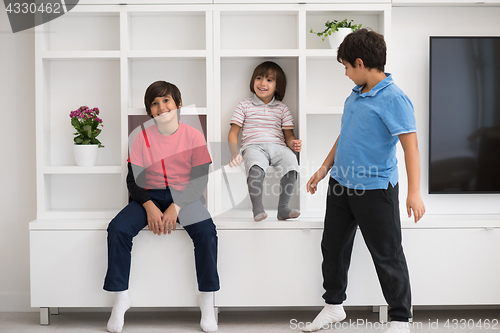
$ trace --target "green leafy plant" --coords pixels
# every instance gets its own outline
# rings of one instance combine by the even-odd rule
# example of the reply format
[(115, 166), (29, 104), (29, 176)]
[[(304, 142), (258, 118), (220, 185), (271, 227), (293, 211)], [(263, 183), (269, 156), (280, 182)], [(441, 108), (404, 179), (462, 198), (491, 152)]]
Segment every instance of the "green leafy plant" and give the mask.
[(99, 113), (99, 109), (97, 108), (90, 109), (88, 106), (82, 106), (78, 109), (70, 112), (71, 124), (76, 130), (75, 134), (74, 143), (77, 145), (86, 145), (97, 144), (99, 148), (105, 147), (101, 143), (96, 137), (101, 133), (102, 123), (102, 119), (98, 118)]
[(356, 31), (362, 27), (362, 24), (353, 24), (353, 20), (349, 21), (346, 20), (348, 19), (345, 19), (341, 21), (334, 20), (333, 22), (327, 21), (325, 24), (326, 29), (324, 31), (320, 32), (313, 32), (313, 29), (310, 30), (310, 33), (316, 34), (317, 36), (322, 37), (322, 41), (323, 41), (330, 35), (335, 32), (340, 28), (351, 28), (352, 31)]

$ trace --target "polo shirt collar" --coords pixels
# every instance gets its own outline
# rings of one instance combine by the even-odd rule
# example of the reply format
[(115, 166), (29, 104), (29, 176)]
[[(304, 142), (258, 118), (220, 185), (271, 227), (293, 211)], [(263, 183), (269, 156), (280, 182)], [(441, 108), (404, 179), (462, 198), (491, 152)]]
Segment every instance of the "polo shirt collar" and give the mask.
[(362, 89), (363, 89), (364, 85), (358, 85), (353, 88), (353, 91), (359, 94), (360, 97), (370, 97), (375, 96), (378, 92), (382, 90), (388, 86), (393, 84), (394, 82), (392, 78), (392, 74), (388, 73), (385, 73), (386, 77), (386, 78), (381, 81), (368, 92), (366, 93), (361, 93)]
[[(252, 102), (254, 105), (259, 106), (266, 105), (265, 103), (256, 96), (256, 94), (253, 94), (252, 98)], [(275, 99), (274, 95), (273, 98), (267, 105), (271, 106), (276, 105), (280, 102), (276, 100)]]

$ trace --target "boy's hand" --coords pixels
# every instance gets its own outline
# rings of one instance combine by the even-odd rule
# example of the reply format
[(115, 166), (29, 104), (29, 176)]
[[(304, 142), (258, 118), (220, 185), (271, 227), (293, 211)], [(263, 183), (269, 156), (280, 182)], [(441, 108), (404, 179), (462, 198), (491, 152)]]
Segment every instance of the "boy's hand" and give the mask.
[(163, 234), (170, 234), (171, 232), (176, 230), (176, 226), (178, 214), (181, 208), (177, 205), (174, 203), (172, 203), (163, 214), (162, 223), (163, 221), (162, 230)]
[(147, 216), (148, 226), (149, 230), (156, 234), (160, 235), (161, 234), (161, 230), (163, 227), (163, 223), (162, 221), (163, 215), (159, 208), (150, 200), (143, 204), (143, 206), (146, 210)]
[(321, 167), (309, 180), (306, 185), (306, 189), (309, 193), (313, 194), (315, 193), (317, 189), (317, 185), (327, 174), (327, 170), (325, 167)]
[(240, 165), (241, 164), (243, 160), (241, 154), (237, 153), (239, 154), (233, 154), (229, 162), (229, 166), (231, 167), (235, 167)]
[(291, 140), (289, 146), (293, 151), (300, 152), (301, 150), (302, 145), (302, 141), (299, 139), (294, 139), (296, 140)]
[(412, 215), (413, 210), (413, 214), (415, 223), (417, 223), (422, 217), (425, 213), (425, 207), (423, 202), (419, 194), (408, 194), (406, 205), (409, 219)]

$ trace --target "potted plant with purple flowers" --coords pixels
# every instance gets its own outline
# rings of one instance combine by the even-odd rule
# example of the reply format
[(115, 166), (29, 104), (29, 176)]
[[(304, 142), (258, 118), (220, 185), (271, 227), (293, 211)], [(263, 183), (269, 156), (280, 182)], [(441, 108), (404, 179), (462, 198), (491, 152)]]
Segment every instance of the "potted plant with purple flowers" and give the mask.
[(101, 132), (103, 126), (102, 121), (99, 117), (99, 109), (96, 107), (91, 109), (87, 106), (82, 106), (76, 110), (70, 112), (71, 125), (75, 128), (74, 147), (75, 159), (78, 166), (91, 166), (95, 165), (97, 157), (97, 148), (102, 148), (104, 147), (97, 137)]

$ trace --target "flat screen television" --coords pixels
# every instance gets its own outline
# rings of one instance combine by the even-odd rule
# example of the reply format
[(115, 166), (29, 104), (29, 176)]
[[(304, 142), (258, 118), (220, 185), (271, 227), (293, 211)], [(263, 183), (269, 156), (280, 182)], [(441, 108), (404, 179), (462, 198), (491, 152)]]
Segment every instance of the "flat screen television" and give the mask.
[(500, 37), (430, 37), (430, 106), (429, 193), (443, 193), (447, 194), (460, 193), (500, 193)]

